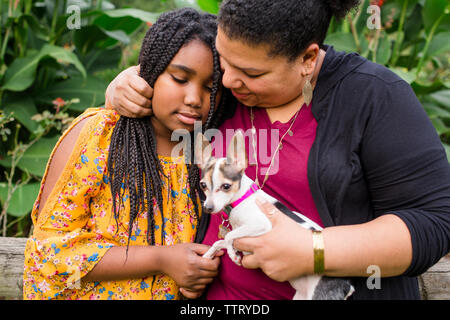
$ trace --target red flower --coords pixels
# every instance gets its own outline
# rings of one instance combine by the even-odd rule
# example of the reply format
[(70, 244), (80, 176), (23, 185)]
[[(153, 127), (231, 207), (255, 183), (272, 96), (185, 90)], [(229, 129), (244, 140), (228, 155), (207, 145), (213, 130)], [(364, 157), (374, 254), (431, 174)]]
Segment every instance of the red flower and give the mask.
[(372, 5), (376, 5), (380, 7), (382, 7), (384, 3), (384, 0), (371, 0), (370, 3)]
[(66, 103), (62, 98), (59, 97), (52, 101), (52, 102), (55, 107), (56, 111), (56, 113), (58, 113), (61, 107), (62, 107), (67, 104)]

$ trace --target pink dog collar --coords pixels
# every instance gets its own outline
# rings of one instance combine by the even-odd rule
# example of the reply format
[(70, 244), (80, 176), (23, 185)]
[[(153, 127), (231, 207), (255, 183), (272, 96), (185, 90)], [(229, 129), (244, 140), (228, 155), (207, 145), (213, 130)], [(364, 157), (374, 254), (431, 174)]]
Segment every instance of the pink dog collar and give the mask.
[(232, 209), (239, 205), (239, 204), (250, 196), (257, 191), (258, 191), (259, 187), (256, 183), (253, 183), (247, 192), (240, 198), (229, 205), (225, 206), (221, 213), (223, 218), (228, 219), (229, 217), (229, 215)]

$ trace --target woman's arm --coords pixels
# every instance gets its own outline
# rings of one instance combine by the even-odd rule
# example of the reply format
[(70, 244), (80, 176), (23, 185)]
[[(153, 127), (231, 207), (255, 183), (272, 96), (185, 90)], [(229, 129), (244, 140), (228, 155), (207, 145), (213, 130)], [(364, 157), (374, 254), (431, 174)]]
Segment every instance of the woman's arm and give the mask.
[(132, 66), (119, 73), (108, 86), (105, 95), (105, 108), (117, 111), (120, 115), (133, 118), (139, 117), (150, 116), (153, 114), (151, 107), (151, 99), (153, 94), (153, 90), (147, 82), (143, 78), (139, 76), (139, 66)]
[[(362, 138), (360, 157), (370, 196), (370, 201), (375, 219), (362, 224), (330, 227), (324, 229), (323, 234), (325, 244), (325, 274), (332, 276), (368, 276), (367, 268), (372, 265), (378, 267), (382, 277), (399, 275), (416, 276), (424, 272), (448, 252), (450, 243), (450, 167), (438, 135), (409, 85), (400, 80), (386, 86), (382, 100), (368, 106), (371, 113)], [(243, 264), (253, 268), (259, 266), (266, 269), (269, 276), (274, 273), (278, 279), (286, 279), (313, 272), (313, 254), (311, 233), (294, 224), (282, 215), (278, 222), (281, 227), (274, 226), (274, 230), (258, 239), (244, 239), (235, 241), (235, 246), (241, 250), (255, 252), (254, 256), (244, 257)], [(344, 212), (344, 214), (358, 215), (358, 212)]]
[(411, 237), (408, 229), (404, 222), (397, 215), (387, 214), (366, 223), (358, 225), (340, 226), (326, 228), (323, 233), (325, 245), (327, 249), (326, 275), (331, 276), (369, 276), (374, 271), (367, 268), (373, 266), (380, 269), (380, 277), (388, 277), (402, 275), (410, 265), (412, 258), (412, 248)]
[[(352, 276), (369, 276), (367, 268), (372, 265), (378, 267), (383, 277), (393, 276), (402, 274), (408, 267), (411, 261), (412, 252), (410, 235), (408, 229), (401, 219), (393, 215), (385, 215), (367, 223), (356, 225), (329, 227), (323, 230), (325, 259), (325, 275), (341, 277)], [(258, 205), (273, 223), (273, 229), (268, 233), (259, 237), (248, 237), (235, 240), (234, 245), (238, 250), (254, 252), (253, 254), (244, 256), (242, 263), (245, 268), (260, 268), (270, 277), (278, 281), (284, 281), (308, 274), (313, 274), (314, 269), (312, 235), (311, 231), (305, 229), (279, 211), (271, 203), (265, 202)]]

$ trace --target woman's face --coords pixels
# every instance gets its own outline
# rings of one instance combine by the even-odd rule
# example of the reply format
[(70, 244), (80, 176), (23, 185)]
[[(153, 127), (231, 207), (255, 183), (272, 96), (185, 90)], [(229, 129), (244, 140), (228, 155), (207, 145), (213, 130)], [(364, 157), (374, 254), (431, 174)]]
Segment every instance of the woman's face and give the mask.
[(302, 56), (290, 63), (287, 57), (281, 56), (269, 56), (269, 46), (263, 45), (249, 45), (242, 41), (230, 39), (219, 26), (216, 41), (216, 46), (221, 58), (221, 65), (223, 73), (223, 85), (231, 90), (234, 96), (242, 103), (247, 106), (269, 107), (280, 107), (297, 101), (301, 98), (301, 94), (304, 81), (304, 75), (307, 74)]
[[(213, 58), (211, 49), (201, 41), (197, 40), (193, 40), (182, 47), (174, 57), (166, 69), (157, 79), (154, 85), (154, 94), (152, 100), (153, 112), (152, 123), (158, 135), (170, 134), (177, 129), (186, 129), (190, 131), (194, 131), (194, 122), (199, 121), (206, 122), (210, 107), (210, 97), (213, 80)], [(216, 98), (216, 102), (220, 100), (219, 93)]]

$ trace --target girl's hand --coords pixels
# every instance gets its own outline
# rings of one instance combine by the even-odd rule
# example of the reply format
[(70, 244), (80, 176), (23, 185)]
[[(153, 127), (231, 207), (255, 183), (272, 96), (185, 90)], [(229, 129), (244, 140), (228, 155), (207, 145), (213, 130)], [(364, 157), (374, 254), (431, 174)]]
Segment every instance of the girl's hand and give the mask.
[(153, 113), (151, 107), (151, 99), (153, 95), (153, 90), (145, 80), (139, 76), (139, 66), (132, 66), (121, 72), (109, 85), (105, 94), (105, 105), (107, 109), (111, 109), (117, 111), (120, 115), (133, 118), (137, 118), (147, 116), (151, 116)]
[(312, 235), (311, 231), (304, 228), (285, 215), (272, 204), (263, 200), (259, 202), (257, 198), (256, 202), (261, 210), (268, 216), (272, 223), (272, 230), (264, 235), (257, 237), (246, 237), (234, 240), (233, 245), (237, 250), (250, 252), (253, 254), (244, 255), (241, 262), (244, 267), (252, 269), (261, 268), (264, 273), (271, 278), (277, 281), (285, 281), (296, 278), (303, 275), (313, 273), (313, 254)]
[(223, 252), (218, 253), (213, 259), (207, 259), (201, 256), (211, 247), (206, 245), (193, 243), (184, 243), (163, 247), (164, 253), (161, 258), (161, 271), (172, 278), (177, 283), (180, 288), (180, 292), (186, 297), (191, 299), (200, 297), (207, 285), (212, 282), (214, 277), (218, 274), (218, 269), (220, 262), (219, 256), (223, 254)]

